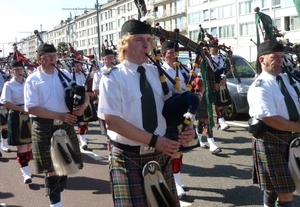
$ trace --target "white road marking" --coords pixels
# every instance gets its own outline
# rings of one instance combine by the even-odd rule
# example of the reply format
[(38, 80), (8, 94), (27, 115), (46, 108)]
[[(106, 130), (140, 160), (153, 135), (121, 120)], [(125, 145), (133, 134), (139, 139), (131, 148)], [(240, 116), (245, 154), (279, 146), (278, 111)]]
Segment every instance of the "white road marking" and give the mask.
[(249, 125), (243, 124), (241, 124), (236, 122), (226, 121), (227, 124), (239, 126), (247, 128), (248, 126)]
[(1, 203), (0, 206), (1, 207), (7, 207), (5, 203)]
[(187, 202), (181, 201), (180, 202), (180, 206), (182, 207), (191, 206), (192, 204)]
[(85, 154), (95, 160), (103, 160), (104, 158), (90, 151), (86, 150), (83, 150), (81, 147), (80, 151), (81, 149), (81, 153)]

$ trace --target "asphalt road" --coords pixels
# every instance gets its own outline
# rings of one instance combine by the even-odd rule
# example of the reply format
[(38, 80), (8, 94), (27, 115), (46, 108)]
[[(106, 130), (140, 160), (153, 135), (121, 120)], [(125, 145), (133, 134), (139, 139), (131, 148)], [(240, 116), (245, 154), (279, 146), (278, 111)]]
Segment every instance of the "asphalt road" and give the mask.
[[(186, 206), (197, 207), (202, 206), (221, 207), (242, 206), (255, 207), (262, 206), (262, 193), (257, 186), (252, 184), (251, 174), (252, 174), (251, 136), (246, 130), (247, 117), (241, 117), (239, 121), (228, 122), (231, 127), (228, 131), (223, 131), (214, 129), (214, 134), (217, 145), (224, 150), (218, 155), (212, 155), (208, 149), (198, 148), (192, 151), (185, 153), (183, 159), (184, 165), (182, 169), (181, 174), (183, 184), (189, 188), (186, 200), (181, 203), (181, 207)], [(108, 153), (106, 149), (106, 138), (99, 134), (99, 128), (97, 122), (89, 123), (89, 130), (87, 136), (89, 143), (89, 147), (88, 151), (83, 152), (84, 168), (77, 174), (70, 176), (69, 181), (68, 188), (63, 195), (63, 203), (65, 207), (79, 207), (83, 206), (96, 207), (112, 207), (113, 205), (111, 197), (108, 176)], [(16, 148), (12, 148), (14, 151), (10, 153), (3, 153), (3, 157), (0, 160), (0, 206), (15, 207), (49, 207), (49, 200), (43, 187), (44, 183), (44, 175), (40, 175), (34, 174), (33, 183), (28, 185), (23, 184), (23, 179), (19, 167), (16, 163)], [(295, 206), (300, 206), (300, 197), (295, 194)], [(34, 173), (34, 167), (31, 162), (30, 168)]]

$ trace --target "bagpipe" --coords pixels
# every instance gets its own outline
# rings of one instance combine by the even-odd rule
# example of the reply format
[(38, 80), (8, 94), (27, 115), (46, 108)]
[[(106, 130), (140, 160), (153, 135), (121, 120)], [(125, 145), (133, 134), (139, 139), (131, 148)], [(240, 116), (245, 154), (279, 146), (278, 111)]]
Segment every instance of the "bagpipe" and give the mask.
[(24, 66), (28, 67), (28, 69), (32, 71), (40, 65), (33, 63), (32, 63), (30, 59), (28, 59), (20, 52), (19, 51), (16, 43), (14, 43), (13, 46), (13, 50), (14, 50), (12, 58), (14, 60), (23, 62)]
[[(256, 31), (257, 35), (257, 39), (256, 44), (254, 41), (254, 44), (258, 47), (260, 44), (260, 38), (262, 35), (263, 41), (277, 41), (282, 43), (284, 47), (284, 59), (282, 69), (282, 71), (287, 73), (289, 77), (291, 84), (295, 80), (300, 83), (300, 75), (299, 71), (297, 67), (299, 63), (300, 51), (299, 45), (290, 42), (289, 39), (284, 39), (284, 33), (280, 33), (280, 32), (277, 28), (273, 26), (272, 22), (272, 18), (268, 15), (261, 12), (259, 7), (257, 7), (253, 10), (256, 12), (255, 15)], [(258, 74), (262, 73), (261, 72), (261, 66), (257, 58), (256, 65)], [(296, 57), (296, 61), (294, 60), (293, 56)], [(251, 41), (253, 42), (252, 38)]]
[[(180, 63), (178, 59), (179, 53), (179, 44), (174, 41), (175, 59), (174, 65), (176, 72), (176, 76), (172, 77), (162, 68), (160, 58), (157, 54), (156, 48), (153, 48), (152, 53), (154, 54), (154, 58), (148, 55), (148, 57), (154, 65), (158, 68), (159, 74), (159, 78), (166, 98), (162, 114), (164, 115), (168, 127), (178, 127), (180, 132), (182, 131), (195, 120), (195, 115), (198, 109), (199, 105), (199, 100), (198, 96), (188, 90), (187, 87), (181, 85), (181, 82), (179, 74), (181, 73)], [(182, 146), (180, 150), (185, 151), (189, 150), (198, 146), (198, 141), (188, 146)], [(173, 93), (171, 92), (172, 88), (168, 88), (167, 79), (172, 83), (173, 87)], [(189, 71), (192, 77), (194, 75), (193, 70)]]
[[(94, 102), (94, 99), (90, 97), (89, 98), (89, 102), (85, 111), (83, 115), (79, 117), (77, 122), (92, 122), (98, 120), (98, 119), (95, 106), (93, 102)], [(93, 81), (93, 77), (91, 77), (92, 71), (95, 66), (93, 65), (95, 64), (90, 64), (90, 66), (88, 74), (85, 74), (82, 70), (80, 71), (85, 77), (86, 78), (84, 83), (83, 85), (85, 88), (86, 92), (92, 92), (93, 94), (92, 87)], [(73, 80), (76, 81), (75, 71), (73, 71)]]

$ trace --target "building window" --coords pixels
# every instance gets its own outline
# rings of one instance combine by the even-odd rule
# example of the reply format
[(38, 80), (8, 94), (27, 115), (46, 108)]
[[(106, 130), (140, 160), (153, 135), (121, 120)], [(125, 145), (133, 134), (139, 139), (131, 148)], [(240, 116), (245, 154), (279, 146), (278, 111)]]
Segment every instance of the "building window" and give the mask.
[(197, 42), (198, 40), (198, 36), (199, 30), (195, 30), (193, 31), (189, 31), (189, 39), (191, 39), (193, 41)]
[(269, 6), (269, 0), (262, 0), (262, 8), (268, 8)]
[(187, 29), (186, 26), (186, 17), (179, 17), (181, 18), (176, 18), (175, 22), (176, 20), (176, 28), (177, 28), (181, 31), (182, 30), (186, 30)]
[(209, 10), (204, 10), (203, 13), (203, 20), (205, 21), (209, 19)]
[(285, 7), (294, 6), (294, 0), (284, 0), (283, 3), (284, 8)]
[(239, 7), (239, 11), (240, 15), (247, 14), (254, 12), (254, 8), (258, 5), (258, 0), (254, 0), (250, 1), (240, 2)]
[(231, 5), (225, 5), (221, 7), (218, 9), (219, 13), (219, 18), (225, 18), (232, 17), (233, 15), (233, 4), (229, 4)]
[(189, 24), (197, 24), (201, 22), (203, 22), (203, 12), (199, 11), (201, 12), (198, 12), (190, 13), (188, 17)]
[(244, 23), (240, 25), (240, 34), (241, 36), (254, 35), (256, 33), (256, 29), (255, 24), (254, 22), (247, 22), (249, 23)]
[(234, 25), (229, 25), (225, 26), (219, 27), (219, 38), (221, 38), (234, 37)]
[(217, 37), (217, 27), (212, 27), (210, 30), (210, 32), (213, 37)]
[(212, 10), (211, 8), (210, 15), (210, 19), (217, 19), (218, 18), (217, 13), (218, 15), (217, 8), (213, 8)]
[(273, 26), (277, 28), (279, 30), (281, 30), (282, 26), (281, 25), (281, 20), (282, 19), (278, 18), (274, 20)]
[(290, 31), (291, 30), (299, 30), (300, 28), (300, 20), (298, 16), (294, 16), (290, 17), (291, 19)]
[(201, 1), (197, 0), (188, 0), (188, 5), (189, 7), (199, 5), (201, 4)]
[(272, 2), (272, 6), (281, 6), (281, 0), (273, 0)]

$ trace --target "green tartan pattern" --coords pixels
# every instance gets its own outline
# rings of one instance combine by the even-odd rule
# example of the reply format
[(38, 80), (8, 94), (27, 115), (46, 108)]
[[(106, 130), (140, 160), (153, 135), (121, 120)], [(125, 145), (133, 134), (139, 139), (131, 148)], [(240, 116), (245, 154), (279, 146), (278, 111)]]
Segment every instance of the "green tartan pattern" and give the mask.
[(288, 167), (289, 145), (290, 142), (293, 138), (298, 136), (300, 134), (285, 133), (273, 133), (271, 134), (267, 134), (265, 133), (253, 138), (252, 145), (254, 169), (253, 170), (253, 184), (259, 184), (260, 189), (263, 190), (275, 191), (277, 193), (290, 193), (295, 191), (295, 185)]
[[(132, 206), (144, 207), (148, 207), (145, 196), (143, 184), (142, 169), (147, 162), (155, 160), (159, 163), (161, 167), (166, 163), (167, 157), (166, 155), (159, 152), (147, 155), (141, 155), (127, 151), (125, 151), (113, 146), (111, 158), (109, 164), (110, 177), (112, 193), (113, 198), (115, 207)], [(174, 180), (172, 168), (170, 162), (165, 169), (165, 172), (162, 173), (171, 192), (173, 196), (178, 202), (177, 206), (180, 207), (179, 203)]]
[(53, 172), (54, 170), (51, 158), (50, 151), (51, 142), (51, 138), (56, 130), (60, 129), (64, 129), (67, 133), (74, 151), (79, 159), (79, 169), (82, 169), (83, 167), (82, 159), (78, 140), (77, 135), (74, 129), (74, 126), (66, 124), (61, 125), (45, 124), (40, 123), (36, 121), (33, 121), (32, 130), (32, 149), (34, 160), (36, 171), (36, 173), (44, 173)]

